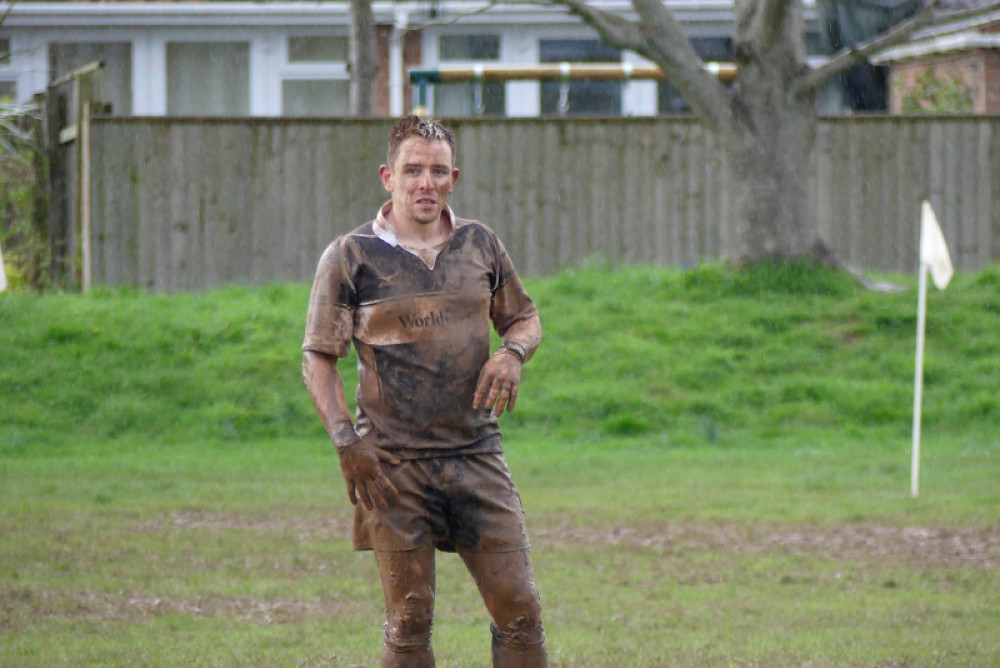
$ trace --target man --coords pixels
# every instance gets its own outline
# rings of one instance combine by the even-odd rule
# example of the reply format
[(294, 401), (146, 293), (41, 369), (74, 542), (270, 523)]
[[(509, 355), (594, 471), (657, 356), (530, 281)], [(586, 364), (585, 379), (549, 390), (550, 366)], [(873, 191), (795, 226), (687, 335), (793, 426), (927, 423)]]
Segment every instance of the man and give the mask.
[[(336, 448), (351, 503), (355, 506), (354, 549), (374, 549), (386, 605), (382, 666), (434, 666), (431, 632), (435, 591), (435, 549), (458, 552), (476, 582), (491, 617), (493, 665), (498, 666), (547, 666), (538, 595), (533, 576), (521, 502), (503, 457), (497, 417), (515, 407), (522, 366), (541, 342), (541, 326), (534, 304), (525, 291), (500, 240), (481, 222), (456, 218), (446, 201), (458, 178), (453, 134), (439, 122), (411, 116), (394, 125), (389, 137), (387, 163), (379, 168), (380, 181), (391, 196), (373, 221), (334, 241), (321, 257), (310, 299), (304, 345), (303, 375), (314, 404)], [(358, 356), (357, 423), (352, 424), (336, 362), (347, 355), (352, 340)], [(505, 342), (490, 356), (490, 322)]]

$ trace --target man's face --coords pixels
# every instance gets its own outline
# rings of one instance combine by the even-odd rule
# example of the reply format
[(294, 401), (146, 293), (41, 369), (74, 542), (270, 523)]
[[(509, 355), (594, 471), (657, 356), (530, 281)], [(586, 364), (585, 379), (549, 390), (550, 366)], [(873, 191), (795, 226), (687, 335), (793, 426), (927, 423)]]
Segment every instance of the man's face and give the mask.
[(393, 214), (397, 222), (424, 225), (432, 224), (438, 221), (445, 206), (447, 198), (458, 178), (459, 170), (454, 168), (451, 148), (445, 140), (428, 140), (418, 137), (410, 137), (401, 144), (393, 165), (383, 165), (379, 171), (381, 180), (386, 190), (392, 194)]

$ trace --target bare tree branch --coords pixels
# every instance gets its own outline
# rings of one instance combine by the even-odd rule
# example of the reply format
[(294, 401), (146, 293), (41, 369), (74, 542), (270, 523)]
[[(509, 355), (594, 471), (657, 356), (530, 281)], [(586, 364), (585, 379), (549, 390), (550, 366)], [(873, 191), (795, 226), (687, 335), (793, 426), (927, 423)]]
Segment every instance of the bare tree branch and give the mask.
[(638, 26), (631, 22), (614, 14), (593, 7), (583, 0), (553, 0), (553, 4), (559, 4), (564, 6), (590, 26), (610, 45), (640, 53), (644, 52), (646, 45)]
[[(502, 3), (498, 0), (491, 0), (481, 7), (466, 12), (462, 12), (449, 19), (440, 21), (433, 21), (411, 25), (408, 29), (415, 30), (420, 30), (432, 27), (445, 26), (449, 26), (454, 24), (465, 18), (483, 13), (496, 6)], [(502, 4), (513, 4), (508, 1)]]
[(10, 1), (7, 7), (0, 16), (0, 27), (4, 24), (7, 18), (9, 17), (13, 10), (17, 0), (10, 0)]
[(716, 77), (706, 71), (704, 63), (691, 44), (690, 40), (672, 13), (663, 5), (661, 0), (630, 0), (640, 18), (640, 28), (646, 46), (640, 53), (658, 64), (667, 78), (678, 90), (698, 117), (711, 130), (727, 134), (732, 126), (733, 118), (728, 96)]
[(799, 96), (817, 90), (836, 77), (856, 66), (865, 62), (872, 54), (904, 42), (913, 32), (931, 23), (934, 10), (941, 0), (930, 0), (921, 11), (909, 19), (905, 20), (889, 31), (864, 44), (852, 47), (842, 52), (823, 65), (811, 71), (796, 82), (792, 91), (792, 95)]

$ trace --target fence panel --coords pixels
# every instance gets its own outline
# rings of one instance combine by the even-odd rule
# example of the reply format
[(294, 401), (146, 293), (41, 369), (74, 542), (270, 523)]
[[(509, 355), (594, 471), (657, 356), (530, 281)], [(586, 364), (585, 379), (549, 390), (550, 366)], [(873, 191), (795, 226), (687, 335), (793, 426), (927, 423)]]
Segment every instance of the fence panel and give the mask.
[[(384, 162), (388, 120), (184, 119), (103, 117), (93, 122), (92, 237), (94, 284), (126, 284), (157, 291), (192, 290), (228, 284), (310, 280), (320, 253), (331, 240), (372, 218), (387, 195), (378, 181), (377, 166)], [(724, 257), (732, 246), (733, 181), (716, 140), (692, 119), (460, 119), (452, 122), (458, 143), (461, 178), (451, 201), (458, 215), (482, 219), (499, 233), (524, 275), (544, 275), (569, 264), (595, 259), (617, 264), (640, 262), (679, 267)], [(820, 120), (812, 165), (805, 166), (810, 176), (813, 213), (822, 234), (849, 263), (873, 271), (915, 270), (920, 200), (931, 198), (959, 269), (976, 270), (1000, 256), (1000, 118), (865, 117)]]

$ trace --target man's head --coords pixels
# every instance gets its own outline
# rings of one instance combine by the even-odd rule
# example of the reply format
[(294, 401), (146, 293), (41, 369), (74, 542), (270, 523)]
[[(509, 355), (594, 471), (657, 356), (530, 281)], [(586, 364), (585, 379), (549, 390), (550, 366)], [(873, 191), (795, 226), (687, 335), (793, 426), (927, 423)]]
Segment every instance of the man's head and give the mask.
[(445, 141), (450, 148), (452, 164), (454, 166), (456, 155), (456, 148), (454, 136), (450, 129), (437, 120), (433, 119), (422, 119), (415, 115), (410, 115), (398, 121), (393, 127), (389, 135), (387, 157), (387, 165), (393, 166), (401, 146), (408, 138), (420, 138), (426, 141)]
[(410, 116), (397, 123), (390, 134), (387, 157), (388, 162), (379, 169), (380, 178), (385, 188), (392, 196), (392, 216), (396, 224), (406, 227), (431, 225), (439, 222), (446, 207), (446, 201), (459, 176), (459, 170), (454, 167), (455, 149), (454, 137), (450, 130), (437, 121)]

